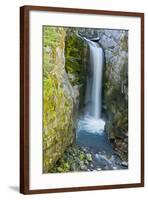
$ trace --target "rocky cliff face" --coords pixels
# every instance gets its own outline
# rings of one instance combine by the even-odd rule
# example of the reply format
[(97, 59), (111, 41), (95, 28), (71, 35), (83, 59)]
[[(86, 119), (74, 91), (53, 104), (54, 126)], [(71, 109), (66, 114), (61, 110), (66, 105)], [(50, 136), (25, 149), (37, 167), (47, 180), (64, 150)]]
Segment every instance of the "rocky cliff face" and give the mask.
[(43, 69), (43, 77), (44, 99), (44, 108), (43, 113), (44, 117), (43, 132), (43, 149), (44, 165), (43, 169), (44, 173), (52, 171), (54, 165), (59, 159), (62, 155), (68, 146), (73, 143), (75, 136), (75, 121), (78, 113), (78, 109), (83, 101), (85, 89), (85, 83), (87, 59), (87, 46), (85, 42), (81, 38), (77, 36), (75, 31), (71, 28), (49, 27), (44, 26), (44, 45), (43, 54), (44, 58)]
[(64, 55), (65, 41), (65, 36), (66, 32), (63, 28), (49, 27), (44, 27), (44, 42), (43, 53), (44, 57), (43, 70), (43, 86), (44, 90), (43, 97), (43, 106), (44, 104), (43, 113), (43, 172), (48, 173), (55, 163), (61, 156), (65, 150), (67, 146), (73, 142), (74, 136), (74, 121), (73, 117), (74, 103), (74, 94), (73, 89), (68, 79), (65, 69), (65, 59)]
[(128, 143), (128, 31), (124, 30), (101, 30), (97, 32), (100, 39), (99, 42), (102, 46), (105, 52), (105, 58), (104, 79), (103, 83), (104, 89), (104, 102), (103, 106), (105, 112), (107, 116), (106, 123), (106, 131), (110, 140), (112, 141), (115, 148), (120, 156), (124, 160), (128, 160), (128, 147), (127, 149)]

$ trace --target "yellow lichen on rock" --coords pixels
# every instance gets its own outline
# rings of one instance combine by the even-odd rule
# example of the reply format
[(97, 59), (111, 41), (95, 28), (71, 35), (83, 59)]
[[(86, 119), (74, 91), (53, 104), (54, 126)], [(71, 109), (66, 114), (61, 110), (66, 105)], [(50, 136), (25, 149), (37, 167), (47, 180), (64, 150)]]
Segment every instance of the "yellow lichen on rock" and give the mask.
[(69, 145), (73, 142), (74, 134), (74, 130), (73, 107), (73, 95), (72, 88), (70, 84), (66, 75), (65, 68), (64, 50), (65, 40), (65, 32), (64, 28), (50, 27), (44, 26), (43, 31), (43, 59), (44, 57), (43, 64), (43, 172), (46, 173), (50, 171), (54, 164), (60, 157), (68, 145)]

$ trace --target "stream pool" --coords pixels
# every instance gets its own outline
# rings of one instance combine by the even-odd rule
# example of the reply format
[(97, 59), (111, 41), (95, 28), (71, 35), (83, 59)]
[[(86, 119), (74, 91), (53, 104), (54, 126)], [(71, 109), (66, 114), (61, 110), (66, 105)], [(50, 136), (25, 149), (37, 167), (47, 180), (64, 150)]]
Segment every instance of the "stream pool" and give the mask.
[(90, 122), (88, 116), (86, 120), (86, 118), (82, 118), (78, 121), (78, 125), (76, 141), (77, 145), (83, 149), (83, 151), (86, 151), (86, 153), (90, 153), (93, 157), (91, 165), (89, 166), (89, 170), (92, 171), (97, 170), (95, 171), (104, 170), (108, 170), (123, 169), (127, 169), (126, 163), (123, 163), (123, 162), (116, 153), (112, 147), (112, 146), (109, 141), (105, 132), (104, 131), (104, 127), (105, 123), (102, 119), (98, 120), (98, 125), (95, 119), (93, 124), (93, 118), (90, 118)]

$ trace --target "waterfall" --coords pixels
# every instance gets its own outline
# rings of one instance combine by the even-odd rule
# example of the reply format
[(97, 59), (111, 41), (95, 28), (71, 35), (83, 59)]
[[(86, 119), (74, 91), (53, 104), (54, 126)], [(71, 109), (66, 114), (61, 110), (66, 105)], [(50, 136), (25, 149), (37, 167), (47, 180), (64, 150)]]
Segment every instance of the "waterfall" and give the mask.
[(105, 123), (103, 119), (101, 119), (102, 96), (102, 80), (103, 72), (104, 54), (103, 49), (100, 47), (98, 43), (92, 41), (85, 38), (84, 38), (88, 44), (89, 46), (89, 64), (86, 89), (85, 105), (84, 112), (84, 116), (79, 119), (78, 126), (78, 132), (82, 130), (93, 133), (97, 133), (101, 134), (105, 131), (104, 130)]
[(87, 72), (87, 81), (85, 95), (84, 109), (81, 114), (80, 118), (78, 120), (77, 127), (76, 142), (78, 146), (85, 149), (85, 152), (89, 152), (95, 157), (94, 161), (95, 161), (89, 171), (92, 171), (92, 168), (98, 169), (98, 165), (100, 170), (106, 170), (115, 169), (125, 169), (122, 166), (122, 161), (116, 156), (114, 151), (108, 140), (107, 133), (106, 135), (104, 130), (105, 122), (102, 118), (101, 112), (102, 102), (102, 82), (103, 72), (104, 54), (103, 49), (99, 45), (99, 44), (93, 41), (87, 40), (89, 39), (84, 38), (87, 43), (89, 47), (89, 64)]
[(85, 101), (86, 107), (86, 113), (88, 113), (88, 114), (96, 119), (99, 119), (101, 116), (101, 109), (102, 101), (101, 103), (102, 97), (102, 80), (103, 68), (104, 56), (103, 49), (99, 47), (99, 45), (95, 42), (94, 42), (87, 39), (85, 40), (88, 42), (90, 54), (90, 72), (88, 76), (87, 85), (86, 97)]

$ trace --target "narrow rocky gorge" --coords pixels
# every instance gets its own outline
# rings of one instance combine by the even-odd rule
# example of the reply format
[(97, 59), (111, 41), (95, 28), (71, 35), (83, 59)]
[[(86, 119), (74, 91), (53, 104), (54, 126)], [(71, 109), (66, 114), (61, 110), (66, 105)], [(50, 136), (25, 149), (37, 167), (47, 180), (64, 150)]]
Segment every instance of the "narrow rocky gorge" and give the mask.
[[(123, 169), (128, 167), (128, 31), (124, 30), (110, 30), (96, 29), (74, 28), (50, 27), (46, 26), (44, 29), (44, 39), (43, 54), (44, 58), (43, 67), (43, 89), (44, 87), (43, 101), (43, 173), (54, 172), (85, 171), (96, 171), (112, 169)], [(85, 101), (87, 86), (87, 75), (90, 70), (90, 47), (84, 38), (86, 38), (91, 41), (92, 40), (100, 46), (104, 53), (104, 63), (102, 79), (102, 87), (101, 118), (105, 121), (104, 136), (92, 134), (91, 139), (94, 149), (90, 144), (90, 138), (86, 132), (78, 135), (78, 120), (84, 113)]]

